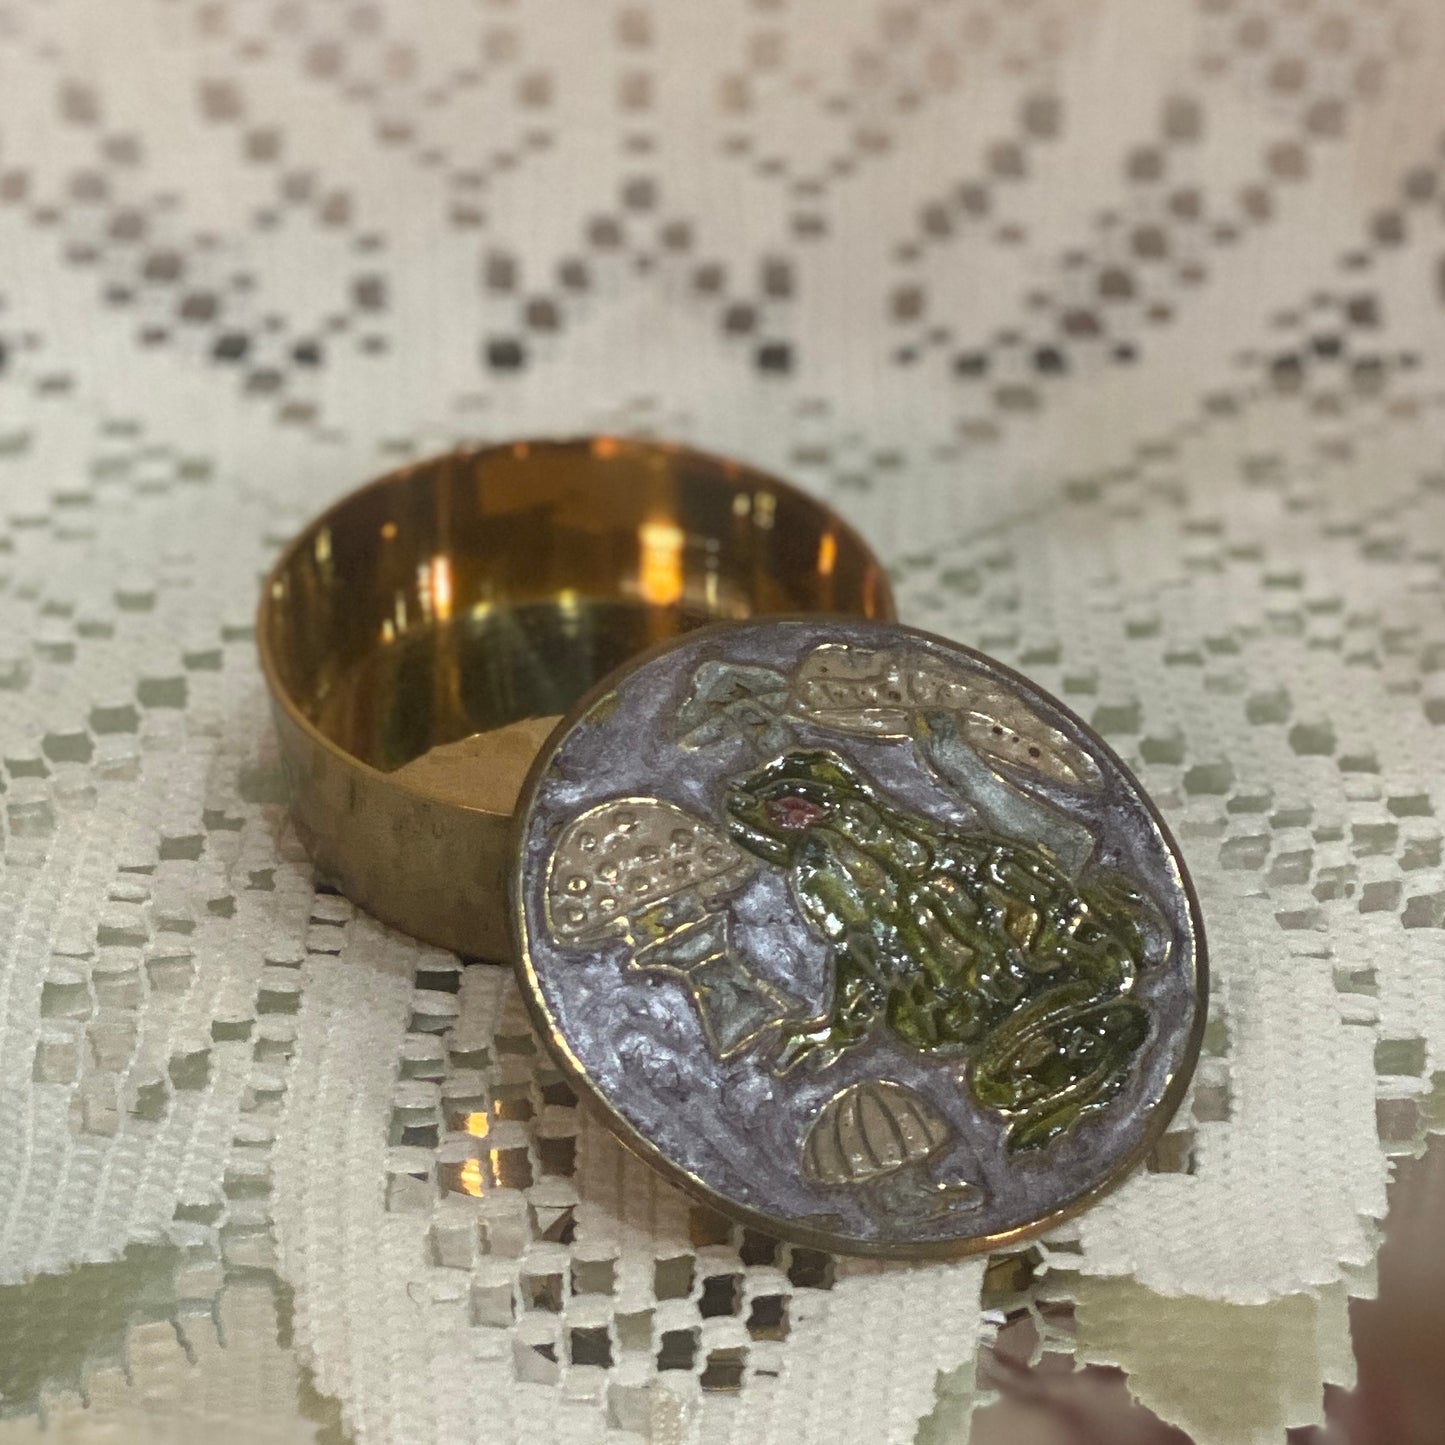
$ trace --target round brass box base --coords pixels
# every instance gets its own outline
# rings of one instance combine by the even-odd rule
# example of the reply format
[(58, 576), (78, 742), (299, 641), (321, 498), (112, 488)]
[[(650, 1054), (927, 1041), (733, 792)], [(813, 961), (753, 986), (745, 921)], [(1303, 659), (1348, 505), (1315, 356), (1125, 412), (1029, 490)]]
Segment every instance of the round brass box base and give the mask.
[[(843, 613), (890, 620), (895, 613), (887, 575), (856, 532), (822, 504), (766, 473), (679, 447), (604, 438), (524, 443), (444, 456), (382, 478), (339, 502), (292, 540), (263, 586), (257, 631), (262, 668), (271, 692), (295, 825), (317, 867), (368, 912), (429, 942), (469, 955), (504, 959), (510, 955), (506, 901), (513, 802), (547, 725), (511, 726), (563, 713), (594, 684), (635, 653), (703, 623), (778, 612)], [(419, 768), (417, 760), (472, 738), (450, 767)]]

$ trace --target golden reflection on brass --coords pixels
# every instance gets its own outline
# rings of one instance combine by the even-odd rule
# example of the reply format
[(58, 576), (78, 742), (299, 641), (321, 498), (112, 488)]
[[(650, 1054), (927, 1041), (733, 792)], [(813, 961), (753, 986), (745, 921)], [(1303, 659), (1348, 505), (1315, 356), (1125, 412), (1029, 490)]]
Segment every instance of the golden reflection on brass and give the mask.
[(527, 1152), (523, 1146), (489, 1151), (490, 1174), (498, 1188), (524, 1191), (535, 1182)]
[(469, 1158), (463, 1162), (457, 1175), (458, 1191), (474, 1197), (481, 1197), (485, 1191), (485, 1185), (482, 1162), (476, 1158)]
[[(503, 735), (504, 757), (493, 759), (487, 734), (523, 720), (555, 717), (630, 655), (700, 624), (767, 613), (832, 612), (888, 619), (895, 615), (887, 576), (859, 535), (824, 505), (765, 473), (679, 447), (602, 437), (572, 442), (526, 442), (437, 458), (386, 476), (337, 503), (290, 544), (263, 588), (257, 631), (262, 668), (272, 694), (295, 827), (321, 872), (380, 919), (453, 951), (499, 959), (510, 956), (505, 881), (510, 868), (511, 776), (521, 781), (516, 731)], [(459, 796), (454, 775), (440, 797), (404, 765), (467, 739), (474, 755), (480, 802)]]
[(686, 544), (686, 535), (675, 523), (664, 521), (649, 521), (639, 528), (641, 555), (638, 586), (641, 597), (650, 606), (671, 607), (681, 600), (684, 590), (683, 550)]

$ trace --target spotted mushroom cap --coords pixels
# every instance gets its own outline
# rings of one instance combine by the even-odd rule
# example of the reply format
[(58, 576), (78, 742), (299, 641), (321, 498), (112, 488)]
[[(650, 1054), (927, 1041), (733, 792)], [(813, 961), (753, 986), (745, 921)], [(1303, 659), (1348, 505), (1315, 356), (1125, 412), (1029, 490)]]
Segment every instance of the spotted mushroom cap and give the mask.
[(872, 1079), (847, 1087), (825, 1104), (809, 1131), (804, 1148), (804, 1170), (811, 1179), (827, 1185), (861, 1185), (928, 1158), (952, 1138), (952, 1130), (927, 1101), (905, 1085), (889, 1080)]
[(673, 804), (653, 798), (631, 798), (608, 801), (582, 813), (565, 828), (550, 861), (547, 897), (548, 923), (555, 938), (562, 943), (592, 943), (626, 931), (629, 919), (661, 902), (687, 893), (704, 906), (737, 886), (756, 866), (756, 862), (703, 820)]
[(980, 755), (1075, 786), (1097, 787), (1101, 778), (1095, 760), (1032, 710), (1023, 699), (989, 678), (948, 664), (918, 648), (866, 651), (826, 643), (805, 656), (793, 679), (791, 710), (815, 723), (849, 733), (893, 737), (913, 736), (918, 714), (934, 710), (956, 714), (962, 738)]

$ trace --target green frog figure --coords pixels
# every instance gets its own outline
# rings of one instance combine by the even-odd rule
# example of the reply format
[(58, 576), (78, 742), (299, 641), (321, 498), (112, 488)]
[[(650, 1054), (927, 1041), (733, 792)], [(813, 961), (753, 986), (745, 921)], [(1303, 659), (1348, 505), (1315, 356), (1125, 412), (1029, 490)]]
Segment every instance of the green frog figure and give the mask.
[(977, 1103), (1005, 1116), (1010, 1150), (1042, 1148), (1116, 1095), (1149, 1031), (1149, 1014), (1132, 992), (1148, 953), (1160, 950), (1160, 919), (1150, 903), (1118, 875), (1094, 868), (1076, 882), (1042, 849), (991, 832), (955, 830), (889, 803), (845, 758), (829, 750), (789, 752), (730, 786), (726, 804), (730, 836), (741, 848), (786, 872), (796, 905), (812, 930), (832, 944), (833, 985), (823, 1016), (779, 1023), (772, 1067), (781, 1073), (806, 1060), (824, 1067), (882, 1023), (907, 1047), (933, 1056), (957, 1058)]

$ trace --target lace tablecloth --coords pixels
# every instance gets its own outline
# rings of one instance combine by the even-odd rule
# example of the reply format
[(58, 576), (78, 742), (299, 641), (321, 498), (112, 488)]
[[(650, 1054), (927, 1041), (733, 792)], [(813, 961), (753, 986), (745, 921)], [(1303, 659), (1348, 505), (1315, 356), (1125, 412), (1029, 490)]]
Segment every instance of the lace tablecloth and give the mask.
[[(1044, 1354), (1124, 1365), (1139, 1399), (1204, 1442), (1271, 1441), (1319, 1417), (1322, 1382), (1350, 1383), (1346, 1298), (1369, 1293), (1390, 1156), (1414, 1151), (1440, 1108), (1445, 1057), (1445, 792), (1445, 8), (1409, 0), (0, 0), (0, 1284), (0, 1439), (266, 1441), (940, 1441), (966, 1438), (977, 1352), (1001, 1318), (1031, 1311)], [(1196, 1088), (1146, 1172), (1036, 1248), (997, 1262), (898, 1268), (785, 1249), (688, 1206), (581, 1113), (523, 1022), (509, 976), (390, 934), (316, 881), (287, 826), (250, 621), (259, 574), (292, 528), (368, 475), (460, 441), (606, 430), (683, 439), (775, 468), (836, 503), (892, 562), (906, 616), (1024, 669), (1091, 719), (1137, 769), (1183, 841), (1208, 917), (1216, 985)], [(476, 1189), (479, 1149), (501, 1160), (503, 1187)]]

